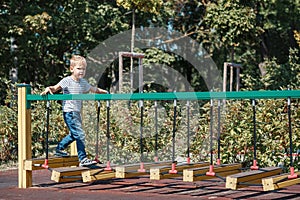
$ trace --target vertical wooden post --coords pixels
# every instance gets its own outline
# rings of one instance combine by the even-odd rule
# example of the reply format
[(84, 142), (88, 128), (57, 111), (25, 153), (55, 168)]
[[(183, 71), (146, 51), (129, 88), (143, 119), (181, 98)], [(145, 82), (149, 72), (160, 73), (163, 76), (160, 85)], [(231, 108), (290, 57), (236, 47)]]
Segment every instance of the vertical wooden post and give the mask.
[(122, 56), (123, 52), (119, 52), (119, 93), (123, 92), (122, 91), (123, 83), (123, 54)]
[(232, 92), (233, 86), (233, 67), (231, 64), (230, 69), (230, 92)]
[(32, 186), (32, 171), (28, 170), (25, 170), (24, 163), (25, 160), (30, 159), (32, 158), (31, 137), (31, 113), (30, 104), (27, 100), (27, 94), (31, 92), (31, 90), (30, 85), (24, 84), (20, 84), (22, 85), (18, 85), (18, 187), (21, 188), (27, 188)]
[(73, 156), (77, 156), (78, 155), (77, 150), (76, 141), (75, 141), (71, 143), (70, 148), (70, 155)]
[(227, 88), (226, 90), (227, 78), (227, 64), (225, 61), (223, 71), (223, 92), (226, 92)]
[(143, 70), (142, 59), (144, 58), (139, 58), (138, 62), (139, 60), (139, 67), (138, 65), (139, 71), (139, 93), (143, 93)]
[(227, 68), (230, 67), (229, 88), (230, 93), (232, 90), (233, 92), (233, 79), (234, 67), (236, 70), (236, 91), (239, 91), (240, 87), (240, 72), (241, 66), (240, 64), (230, 63), (224, 62), (223, 77), (223, 90), (224, 92), (227, 91)]
[(239, 91), (240, 89), (240, 66), (238, 66), (236, 70), (236, 91)]

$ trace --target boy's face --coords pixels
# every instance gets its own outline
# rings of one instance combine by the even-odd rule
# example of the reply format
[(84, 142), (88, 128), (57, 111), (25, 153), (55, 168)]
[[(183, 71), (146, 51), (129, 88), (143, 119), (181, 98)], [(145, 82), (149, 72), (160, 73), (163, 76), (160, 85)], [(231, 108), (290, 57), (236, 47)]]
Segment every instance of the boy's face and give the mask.
[(70, 68), (70, 70), (72, 73), (72, 77), (76, 80), (78, 81), (79, 79), (84, 77), (86, 72), (86, 66), (80, 65), (75, 65), (75, 66)]

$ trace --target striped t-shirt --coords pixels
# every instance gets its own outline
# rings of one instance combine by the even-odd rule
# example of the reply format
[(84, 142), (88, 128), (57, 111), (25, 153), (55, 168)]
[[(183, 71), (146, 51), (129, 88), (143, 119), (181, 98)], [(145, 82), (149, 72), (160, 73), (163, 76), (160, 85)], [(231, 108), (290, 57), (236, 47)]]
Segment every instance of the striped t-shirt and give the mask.
[[(61, 86), (63, 93), (64, 94), (79, 94), (88, 93), (90, 89), (92, 86), (84, 79), (82, 78), (78, 80), (80, 81), (76, 81), (70, 76), (64, 78), (58, 83), (60, 87)], [(80, 112), (82, 107), (82, 100), (64, 100), (63, 103), (63, 112), (70, 112), (75, 111)]]

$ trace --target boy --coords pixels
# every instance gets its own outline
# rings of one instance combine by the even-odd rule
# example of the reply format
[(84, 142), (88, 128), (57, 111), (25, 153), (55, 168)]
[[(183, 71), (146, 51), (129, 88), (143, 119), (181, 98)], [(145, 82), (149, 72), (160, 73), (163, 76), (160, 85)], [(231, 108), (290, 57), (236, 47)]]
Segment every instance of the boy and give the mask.
[[(81, 100), (64, 100), (62, 105), (63, 113), (63, 117), (66, 124), (69, 130), (69, 134), (60, 141), (57, 146), (55, 155), (60, 156), (66, 156), (70, 155), (63, 150), (74, 141), (76, 141), (78, 156), (80, 162), (80, 166), (87, 166), (92, 165), (98, 162), (88, 159), (85, 150), (85, 135), (82, 126), (81, 114), (82, 102)], [(62, 79), (59, 83), (53, 86), (46, 87), (44, 91), (40, 95), (44, 95), (48, 93), (52, 94), (61, 89), (62, 89), (63, 94), (79, 94), (91, 92), (94, 93), (101, 93), (105, 94), (109, 92), (107, 91), (96, 87), (92, 87), (83, 77), (85, 76), (87, 64), (85, 58), (81, 56), (77, 55), (73, 55), (70, 61), (70, 67), (71, 75)]]

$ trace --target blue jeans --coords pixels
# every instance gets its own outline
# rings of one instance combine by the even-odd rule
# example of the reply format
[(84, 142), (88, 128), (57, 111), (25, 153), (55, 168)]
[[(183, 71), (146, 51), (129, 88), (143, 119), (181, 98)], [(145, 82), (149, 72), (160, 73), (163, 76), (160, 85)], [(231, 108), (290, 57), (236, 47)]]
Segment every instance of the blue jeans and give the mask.
[(82, 127), (82, 121), (80, 112), (63, 112), (63, 117), (66, 124), (69, 130), (69, 134), (65, 137), (63, 138), (61, 142), (58, 143), (57, 147), (58, 148), (56, 149), (63, 150), (69, 145), (73, 142), (76, 141), (77, 150), (78, 154), (79, 161), (83, 160), (86, 156), (85, 145), (85, 134)]

